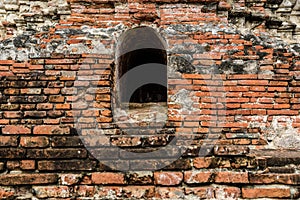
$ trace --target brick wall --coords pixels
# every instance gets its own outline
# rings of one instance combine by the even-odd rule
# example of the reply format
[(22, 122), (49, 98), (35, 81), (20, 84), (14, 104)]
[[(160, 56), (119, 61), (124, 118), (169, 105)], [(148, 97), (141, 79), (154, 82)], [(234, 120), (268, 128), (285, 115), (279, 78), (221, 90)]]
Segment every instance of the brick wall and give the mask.
[[(162, 0), (151, 1), (69, 0), (56, 6), (55, 1), (4, 1), (0, 6), (2, 24), (0, 72), (0, 177), (0, 198), (5, 199), (199, 199), (246, 199), (269, 198), (300, 199), (299, 172), (300, 159), (298, 150), (300, 146), (299, 83), (299, 1), (206, 1), (196, 0), (171, 2)], [(130, 30), (142, 26), (151, 27), (166, 45), (167, 57), (168, 100), (166, 106), (156, 103), (158, 110), (137, 109), (118, 107), (117, 90), (119, 60), (117, 55), (123, 42), (120, 38)], [(161, 121), (137, 119), (133, 116), (141, 116), (147, 111), (156, 116), (162, 114)], [(121, 115), (125, 112), (132, 112), (131, 116)]]

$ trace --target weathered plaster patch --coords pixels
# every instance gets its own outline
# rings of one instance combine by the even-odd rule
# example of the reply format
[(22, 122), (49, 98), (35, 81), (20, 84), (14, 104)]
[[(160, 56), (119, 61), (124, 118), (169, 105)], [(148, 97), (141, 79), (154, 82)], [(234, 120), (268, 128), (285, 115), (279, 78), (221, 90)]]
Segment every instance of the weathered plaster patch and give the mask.
[(298, 129), (297, 129), (292, 126), (293, 120), (294, 119), (288, 118), (287, 118), (283, 126), (282, 124), (281, 124), (277, 121), (283, 120), (282, 116), (274, 116), (271, 124), (270, 127), (263, 127), (264, 130), (266, 135), (265, 136), (265, 137), (268, 142), (268, 146), (267, 144), (266, 148), (282, 148), (286, 149), (290, 148), (295, 149), (300, 149), (300, 135)]

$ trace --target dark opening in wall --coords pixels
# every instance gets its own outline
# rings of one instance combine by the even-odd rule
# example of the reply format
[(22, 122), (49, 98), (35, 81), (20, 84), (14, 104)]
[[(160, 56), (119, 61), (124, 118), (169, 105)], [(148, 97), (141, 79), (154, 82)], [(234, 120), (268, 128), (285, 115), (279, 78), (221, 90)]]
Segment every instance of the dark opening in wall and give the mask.
[(145, 27), (139, 27), (130, 30), (125, 33), (121, 39), (118, 47), (117, 58), (117, 77), (119, 81), (119, 84), (117, 89), (119, 94), (119, 100), (124, 103), (137, 103), (160, 102), (167, 102), (167, 54), (162, 40), (153, 28)]

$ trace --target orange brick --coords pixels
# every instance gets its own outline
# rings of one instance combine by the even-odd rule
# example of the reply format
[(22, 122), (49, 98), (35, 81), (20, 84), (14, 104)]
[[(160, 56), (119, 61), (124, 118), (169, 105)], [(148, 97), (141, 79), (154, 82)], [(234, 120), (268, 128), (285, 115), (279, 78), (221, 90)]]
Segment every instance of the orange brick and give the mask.
[(209, 74), (183, 74), (182, 77), (188, 79), (211, 79), (211, 75)]
[(35, 161), (33, 160), (22, 160), (20, 163), (20, 165), (21, 169), (26, 170), (31, 170), (35, 169)]
[(275, 91), (279, 92), (283, 92), (287, 91), (287, 87), (268, 87), (268, 91), (274, 92)]
[(155, 172), (154, 175), (154, 180), (155, 184), (160, 185), (168, 186), (177, 185), (181, 183), (183, 179), (183, 176), (182, 172)]
[(297, 110), (267, 110), (267, 114), (270, 115), (298, 115), (299, 113), (299, 111)]
[(184, 182), (188, 184), (201, 183), (207, 183), (212, 181), (211, 178), (213, 174), (210, 172), (193, 171), (185, 171), (184, 174)]
[(247, 183), (249, 182), (248, 177), (248, 173), (246, 172), (229, 172), (225, 171), (227, 172), (216, 172), (215, 181), (217, 183)]
[(258, 75), (254, 74), (238, 74), (234, 75), (229, 75), (227, 76), (229, 80), (230, 79), (238, 79), (242, 80), (247, 79), (257, 79), (258, 77)]
[(118, 173), (108, 172), (105, 172), (101, 173), (92, 173), (91, 179), (94, 184), (125, 184), (124, 174)]
[(199, 121), (185, 121), (184, 124), (185, 127), (198, 127), (199, 125)]
[(245, 198), (255, 199), (258, 198), (290, 198), (291, 194), (290, 193), (290, 189), (288, 188), (281, 188), (277, 187), (273, 188), (252, 188), (248, 187), (250, 188), (242, 188), (242, 197)]
[(268, 85), (268, 80), (238, 80), (238, 84), (243, 85), (250, 85), (248, 86), (253, 85), (259, 85), (264, 86)]
[(65, 101), (65, 97), (63, 96), (56, 95), (54, 96), (50, 96), (49, 98), (49, 102), (56, 103), (63, 103)]
[(60, 93), (60, 89), (58, 88), (44, 88), (43, 91), (44, 94), (59, 94)]
[(60, 110), (69, 110), (71, 108), (71, 104), (56, 104), (55, 107), (55, 109)]
[(236, 92), (242, 92), (249, 91), (249, 87), (247, 86), (230, 86), (228, 87), (224, 87), (224, 90), (228, 92), (233, 92), (231, 91)]
[(70, 128), (66, 126), (47, 125), (37, 125), (39, 126), (35, 126), (33, 130), (33, 134), (43, 134), (47, 135), (52, 134), (70, 134)]
[(207, 168), (212, 164), (213, 158), (209, 157), (205, 158), (207, 157), (197, 157), (199, 158), (195, 158), (193, 161), (193, 165), (194, 167), (199, 169), (202, 168)]
[(287, 109), (291, 107), (291, 105), (289, 104), (275, 104), (274, 107), (274, 109)]
[(192, 80), (188, 80), (176, 79), (170, 79), (169, 81), (168, 79), (168, 84), (173, 85), (180, 85), (185, 84), (183, 85), (187, 84), (190, 85), (188, 84), (192, 84)]
[(11, 60), (0, 60), (0, 65), (11, 65), (16, 61)]
[(32, 128), (21, 125), (7, 125), (3, 128), (2, 129), (2, 133), (5, 134), (29, 134), (31, 133), (31, 129)]
[(37, 137), (21, 137), (20, 141), (20, 145), (23, 147), (47, 147), (49, 145), (49, 141), (47, 137), (39, 136), (35, 136)]

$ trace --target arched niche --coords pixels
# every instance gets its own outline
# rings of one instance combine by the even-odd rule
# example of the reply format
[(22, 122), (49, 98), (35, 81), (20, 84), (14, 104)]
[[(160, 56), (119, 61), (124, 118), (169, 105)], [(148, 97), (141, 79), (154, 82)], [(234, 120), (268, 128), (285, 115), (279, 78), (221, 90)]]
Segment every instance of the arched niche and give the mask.
[(119, 84), (116, 89), (117, 90), (118, 98), (121, 103), (138, 103), (161, 102), (167, 102), (167, 57), (166, 46), (163, 40), (157, 32), (153, 28), (147, 27), (138, 27), (129, 30), (122, 34), (118, 42), (116, 54), (116, 63), (117, 65), (116, 78)]

